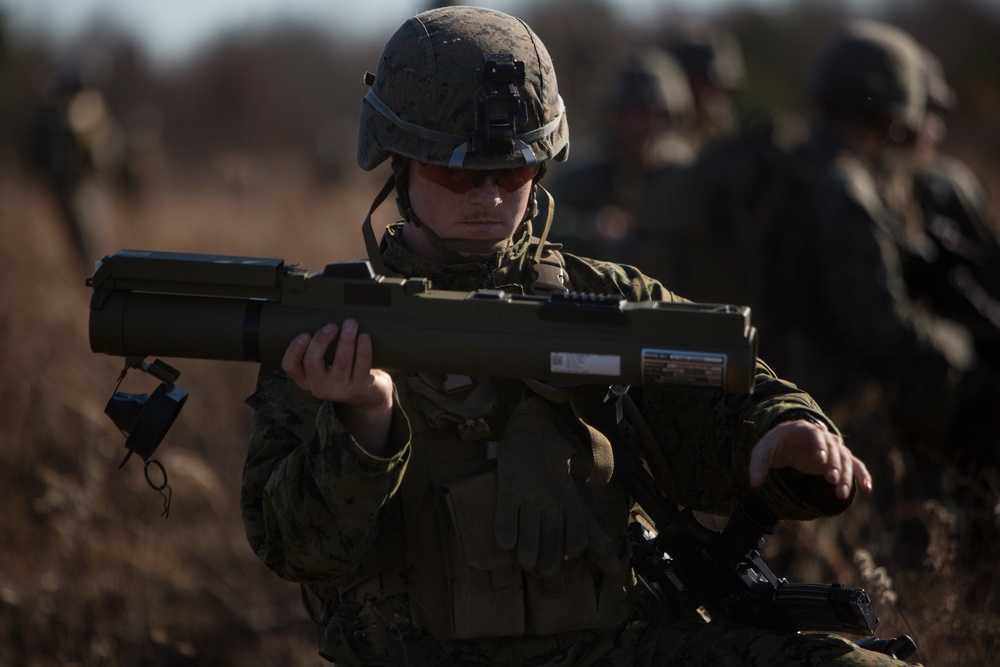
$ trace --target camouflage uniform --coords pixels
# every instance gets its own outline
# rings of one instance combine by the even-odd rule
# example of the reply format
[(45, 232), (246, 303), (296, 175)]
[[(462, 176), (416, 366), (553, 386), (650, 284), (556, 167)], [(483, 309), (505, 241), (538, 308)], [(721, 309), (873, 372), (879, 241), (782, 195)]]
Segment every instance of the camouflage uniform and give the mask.
[[(926, 393), (914, 392), (907, 400), (900, 396), (901, 414), (934, 418), (956, 407), (947, 400), (955, 390), (954, 378), (969, 368), (972, 353), (967, 333), (955, 323), (939, 317), (910, 296), (903, 276), (907, 259), (922, 250), (880, 198), (872, 171), (855, 156), (844, 150), (834, 134), (817, 126), (809, 143), (798, 152), (799, 161), (812, 177), (800, 219), (789, 222), (777, 239), (765, 318), (771, 331), (782, 331), (781, 339), (768, 346), (777, 368), (829, 404), (864, 395), (867, 383), (877, 379), (889, 393), (920, 388)], [(940, 434), (942, 425), (937, 424), (933, 432)]]
[(932, 242), (933, 254), (923, 272), (910, 281), (910, 286), (918, 298), (926, 299), (936, 311), (967, 326), (972, 332), (981, 361), (994, 367), (1000, 362), (1000, 226), (983, 185), (969, 167), (958, 159), (941, 153), (938, 145), (945, 135), (945, 116), (955, 105), (955, 95), (945, 77), (943, 68), (934, 54), (925, 50), (924, 61), (928, 82), (927, 114), (912, 151), (912, 200), (917, 202), (923, 226)]
[(975, 341), (980, 360), (995, 367), (1000, 361), (1000, 239), (996, 217), (982, 184), (966, 164), (951, 157), (940, 156), (918, 170), (914, 177), (914, 193), (935, 249), (935, 275), (940, 279), (936, 288), (924, 292), (936, 311), (969, 327)]
[[(551, 635), (488, 639), (438, 640), (413, 624), (405, 585), (419, 576), (402, 566), (390, 574), (404, 583), (399, 593), (382, 598), (379, 587), (362, 600), (348, 589), (386, 559), (380, 548), (399, 549), (400, 515), (397, 506), (416, 459), (429, 466), (417, 447), (433, 447), (433, 439), (457, 428), (457, 424), (423, 433), (421, 444), (411, 443), (407, 423), (418, 420), (399, 409), (393, 426), (397, 452), (384, 460), (367, 455), (338, 423), (335, 406), (314, 399), (294, 386), (279, 370), (263, 369), (260, 388), (249, 401), (256, 411), (244, 478), (243, 510), (248, 537), (255, 552), (281, 577), (304, 583), (321, 600), (321, 654), (341, 664), (556, 664), (567, 655), (578, 655), (607, 638), (616, 646), (602, 664), (662, 664), (667, 655), (690, 664), (718, 664), (720, 647), (764, 664), (795, 659), (801, 664), (895, 664), (836, 638), (787, 635), (717, 623), (706, 626), (624, 623), (595, 630), (583, 629)], [(760, 366), (753, 395), (715, 395), (689, 390), (645, 389), (636, 396), (670, 460), (681, 502), (704, 511), (730, 513), (739, 494), (750, 493), (746, 473), (751, 447), (785, 411), (797, 408), (823, 415), (810, 398)], [(383, 260), (397, 274), (428, 276), (437, 287), (466, 290), (524, 281), (526, 239), (492, 262), (443, 267), (415, 257), (401, 245), (397, 227), (388, 228)], [(574, 289), (623, 296), (631, 300), (675, 298), (658, 283), (626, 267), (565, 255)], [(782, 518), (805, 519), (833, 514), (844, 508), (817, 479), (815, 486), (794, 486), (780, 474), (772, 474), (760, 493)], [(497, 393), (509, 398), (496, 407), (494, 433), (503, 431), (503, 419), (522, 390), (507, 387)], [(606, 508), (621, 492), (614, 482), (593, 499), (594, 508)], [(746, 639), (736, 648), (723, 643), (726, 636)], [(444, 538), (429, 531), (420, 538), (433, 543)], [(481, 443), (468, 446), (486, 461)], [(398, 387), (414, 382), (397, 376)], [(618, 505), (623, 521), (628, 505)]]
[[(499, 547), (493, 523), (511, 508), (501, 500), (510, 475), (504, 468), (507, 451), (523, 451), (531, 461), (566, 443), (575, 450), (583, 445), (553, 405), (536, 397), (521, 381), (394, 372), (394, 400), (387, 455), (373, 457), (343, 425), (336, 406), (301, 390), (280, 370), (262, 367), (257, 392), (247, 400), (255, 410), (241, 497), (248, 542), (266, 565), (283, 578), (303, 584), (305, 601), (318, 626), (321, 655), (342, 665), (546, 665), (719, 664), (885, 665), (902, 664), (833, 636), (769, 632), (725, 623), (655, 623), (636, 619), (627, 593), (632, 584), (626, 530), (631, 502), (617, 479), (578, 480), (567, 473), (565, 458), (542, 470), (543, 486), (568, 486), (573, 505), (558, 505), (568, 521), (582, 520), (612, 547), (595, 559), (593, 549), (533, 567), (521, 565), (520, 553)], [(833, 428), (812, 399), (759, 364), (752, 394), (727, 394), (662, 386), (637, 389), (633, 397), (670, 465), (678, 502), (707, 512), (730, 513), (741, 496), (754, 493), (781, 518), (807, 519), (839, 513), (848, 506), (823, 479), (772, 470), (761, 488), (751, 491), (747, 472), (751, 450), (761, 436), (793, 411), (804, 411)], [(532, 291), (540, 278), (530, 218), (497, 251), (453, 264), (439, 265), (411, 252), (403, 243), (402, 230), (413, 220), (389, 226), (372, 259), (394, 275), (428, 277), (435, 287), (463, 291), (499, 287)], [(431, 36), (420, 48), (462, 49), (481, 39), (493, 54), (496, 41), (506, 42), (519, 59), (545, 54), (533, 35), (507, 15), (473, 7), (426, 12), (400, 29)], [(560, 263), (567, 288), (640, 300), (675, 301), (674, 294), (633, 268), (565, 254)], [(379, 71), (367, 120), (363, 113), (359, 161), (366, 169), (386, 158), (389, 148), (372, 149), (367, 133), (375, 144), (415, 124), (379, 108), (389, 94), (379, 87)], [(565, 155), (566, 139), (550, 129), (550, 141), (534, 146), (525, 139), (516, 155), (479, 150), (472, 160), (482, 168)], [(448, 136), (417, 129), (424, 140), (392, 147), (439, 163), (464, 158), (462, 145), (448, 147)], [(544, 117), (548, 129), (559, 126), (558, 103)], [(513, 137), (540, 137), (514, 126)], [(484, 354), (517, 354), (517, 350), (483, 350)], [(527, 50), (517, 42), (519, 35), (532, 43)], [(398, 74), (391, 56), (382, 63)], [(499, 112), (491, 129), (504, 123)]]

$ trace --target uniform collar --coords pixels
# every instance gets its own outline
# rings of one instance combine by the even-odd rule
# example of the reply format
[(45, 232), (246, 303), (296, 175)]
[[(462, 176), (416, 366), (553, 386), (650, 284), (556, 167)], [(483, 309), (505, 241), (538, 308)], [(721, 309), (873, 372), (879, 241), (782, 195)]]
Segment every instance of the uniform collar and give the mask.
[(383, 262), (389, 271), (408, 277), (424, 277), (430, 279), (433, 288), (464, 291), (498, 288), (513, 284), (522, 285), (525, 279), (531, 228), (530, 222), (526, 223), (518, 240), (493, 256), (480, 258), (463, 263), (446, 265), (433, 262), (413, 253), (404, 245), (402, 230), (405, 223), (397, 222), (387, 226), (381, 244)]

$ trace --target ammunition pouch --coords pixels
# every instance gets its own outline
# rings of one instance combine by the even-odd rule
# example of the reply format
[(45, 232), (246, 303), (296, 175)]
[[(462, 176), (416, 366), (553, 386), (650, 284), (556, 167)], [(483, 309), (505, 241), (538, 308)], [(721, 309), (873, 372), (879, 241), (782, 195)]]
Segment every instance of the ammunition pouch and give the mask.
[[(615, 627), (626, 619), (628, 608), (624, 591), (629, 569), (626, 557), (617, 575), (608, 575), (593, 567), (586, 558), (576, 558), (556, 576), (543, 577), (523, 570), (518, 564), (515, 550), (500, 550), (496, 545), (493, 517), (496, 505), (498, 480), (495, 470), (444, 485), (439, 497), (439, 516), (442, 523), (443, 561), (451, 609), (447, 637), (470, 638), (555, 634), (578, 630)], [(444, 628), (431, 628), (432, 633), (439, 634)]]

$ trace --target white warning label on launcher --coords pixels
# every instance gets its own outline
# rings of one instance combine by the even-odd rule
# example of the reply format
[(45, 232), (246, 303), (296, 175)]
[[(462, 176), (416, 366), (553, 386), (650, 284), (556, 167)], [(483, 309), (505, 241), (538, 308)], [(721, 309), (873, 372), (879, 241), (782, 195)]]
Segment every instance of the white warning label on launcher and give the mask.
[(725, 380), (728, 355), (722, 354), (654, 349), (643, 349), (642, 354), (642, 372), (643, 384), (662, 384), (723, 389)]
[(605, 355), (580, 353), (550, 352), (550, 371), (556, 373), (583, 375), (621, 376), (621, 357), (617, 355)]

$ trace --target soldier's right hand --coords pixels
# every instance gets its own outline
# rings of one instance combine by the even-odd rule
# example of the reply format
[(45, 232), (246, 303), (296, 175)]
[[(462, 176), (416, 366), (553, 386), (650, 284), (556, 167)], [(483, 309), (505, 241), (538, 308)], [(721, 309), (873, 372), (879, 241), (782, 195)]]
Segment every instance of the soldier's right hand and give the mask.
[[(341, 327), (329, 323), (312, 335), (304, 333), (295, 338), (289, 345), (282, 359), (281, 366), (298, 387), (318, 398), (336, 404), (336, 415), (363, 448), (376, 456), (384, 454), (387, 445), (393, 406), (393, 383), (390, 375), (382, 370), (372, 368), (372, 343), (369, 334), (359, 333), (357, 321), (347, 319)], [(325, 359), (328, 348), (335, 343), (333, 361), (328, 364)]]

